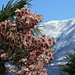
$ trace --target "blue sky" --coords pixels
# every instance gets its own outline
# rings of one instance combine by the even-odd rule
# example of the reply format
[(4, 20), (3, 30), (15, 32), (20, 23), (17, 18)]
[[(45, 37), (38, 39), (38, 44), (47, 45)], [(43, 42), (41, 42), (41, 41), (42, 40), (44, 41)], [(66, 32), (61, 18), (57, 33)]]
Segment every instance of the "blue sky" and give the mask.
[[(62, 20), (66, 19), (75, 18), (75, 0), (33, 0), (30, 2), (33, 6), (30, 8), (32, 12), (36, 11), (38, 14), (43, 15), (44, 21), (42, 22), (47, 22), (53, 20)], [(6, 4), (9, 0), (0, 0), (0, 10), (2, 6), (2, 4)]]

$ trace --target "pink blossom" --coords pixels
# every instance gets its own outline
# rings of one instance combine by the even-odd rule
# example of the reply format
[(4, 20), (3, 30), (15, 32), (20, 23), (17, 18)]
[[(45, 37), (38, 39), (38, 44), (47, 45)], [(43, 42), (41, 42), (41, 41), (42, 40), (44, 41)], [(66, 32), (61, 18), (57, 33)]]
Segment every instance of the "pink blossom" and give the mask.
[(24, 75), (24, 70), (21, 70), (16, 73), (18, 75)]
[(4, 50), (0, 50), (0, 53), (4, 53)]
[(1, 58), (6, 58), (7, 57), (6, 53), (4, 53), (0, 55)]
[[(18, 65), (18, 66), (20, 70), (15, 74), (20, 75), (24, 75), (24, 73), (25, 73), (29, 75), (47, 75), (47, 70), (43, 67), (49, 64), (53, 58), (52, 56), (53, 56), (51, 49), (51, 46), (56, 43), (56, 41), (50, 38), (47, 38), (46, 35), (42, 34), (41, 34), (39, 38), (35, 38), (31, 33), (31, 30), (37, 26), (35, 25), (39, 25), (37, 24), (42, 21), (42, 17), (39, 15), (35, 13), (31, 13), (30, 10), (31, 9), (25, 8), (23, 9), (18, 9), (14, 12), (16, 12), (16, 18), (14, 19), (14, 23), (11, 24), (10, 21), (5, 21), (0, 23), (0, 39), (1, 37), (0, 43), (2, 43), (1, 45), (4, 50), (1, 49), (0, 52), (0, 56), (1, 58), (5, 58), (9, 56), (6, 55), (11, 55), (8, 60), (9, 63), (9, 60), (14, 60), (15, 64)], [(12, 67), (10, 67), (9, 70), (14, 72), (14, 68)]]

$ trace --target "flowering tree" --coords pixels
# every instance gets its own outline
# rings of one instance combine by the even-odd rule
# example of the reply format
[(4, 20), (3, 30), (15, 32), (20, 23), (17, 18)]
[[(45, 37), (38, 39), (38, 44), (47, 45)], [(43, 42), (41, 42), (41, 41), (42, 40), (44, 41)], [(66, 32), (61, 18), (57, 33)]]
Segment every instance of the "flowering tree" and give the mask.
[(39, 38), (35, 38), (31, 33), (31, 29), (32, 30), (37, 26), (35, 25), (39, 25), (37, 24), (42, 21), (42, 17), (41, 16), (36, 14), (37, 13), (31, 13), (29, 9), (27, 8), (23, 8), (25, 9), (19, 9), (21, 10), (18, 9), (15, 11), (16, 15), (16, 19), (15, 17), (13, 25), (10, 21), (5, 21), (0, 23), (0, 67), (3, 67), (0, 70), (0, 74), (3, 74), (1, 75), (5, 74), (6, 71), (4, 70), (6, 70), (4, 64), (6, 62), (12, 62), (13, 60), (13, 64), (14, 64), (20, 69), (18, 70), (20, 71), (16, 72), (15, 71), (13, 67), (9, 67), (9, 71), (14, 72), (17, 74), (15, 75), (22, 75), (26, 74), (31, 75), (45, 75), (47, 74), (47, 70), (43, 67), (45, 66), (53, 59), (51, 49), (51, 47), (54, 43), (55, 45), (55, 40), (50, 39), (52, 38), (48, 38), (43, 34), (41, 34)]

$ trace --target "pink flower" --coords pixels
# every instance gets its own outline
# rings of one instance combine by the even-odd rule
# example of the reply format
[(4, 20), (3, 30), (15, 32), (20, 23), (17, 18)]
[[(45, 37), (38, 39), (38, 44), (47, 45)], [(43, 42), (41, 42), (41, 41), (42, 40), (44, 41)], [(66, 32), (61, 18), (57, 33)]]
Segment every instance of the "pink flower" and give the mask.
[(18, 75), (24, 75), (24, 70), (21, 70), (16, 73)]
[(15, 27), (16, 27), (16, 24), (13, 24), (10, 26)]
[(7, 57), (6, 53), (4, 53), (0, 55), (1, 58), (6, 58)]
[(27, 62), (27, 59), (22, 59), (18, 62)]
[(4, 53), (4, 50), (0, 50), (0, 53)]
[(41, 71), (46, 72), (47, 72), (47, 68), (46, 70), (45, 68)]

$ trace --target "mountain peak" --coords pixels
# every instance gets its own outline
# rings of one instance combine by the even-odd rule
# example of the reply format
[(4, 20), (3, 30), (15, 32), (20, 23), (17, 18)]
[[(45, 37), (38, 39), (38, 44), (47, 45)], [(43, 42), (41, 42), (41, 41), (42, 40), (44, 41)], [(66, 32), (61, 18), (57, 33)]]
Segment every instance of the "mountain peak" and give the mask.
[[(40, 25), (44, 26), (40, 28), (42, 29), (40, 30), (43, 30), (43, 33), (47, 35), (46, 36), (50, 37), (57, 38), (63, 33), (61, 32), (67, 31), (65, 30), (71, 27), (71, 26), (75, 24), (75, 18), (71, 18), (73, 19), (60, 20), (54, 20), (46, 22)], [(48, 33), (47, 34), (47, 32), (48, 32)]]

